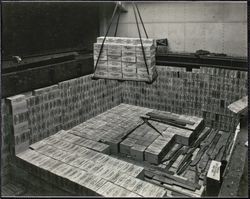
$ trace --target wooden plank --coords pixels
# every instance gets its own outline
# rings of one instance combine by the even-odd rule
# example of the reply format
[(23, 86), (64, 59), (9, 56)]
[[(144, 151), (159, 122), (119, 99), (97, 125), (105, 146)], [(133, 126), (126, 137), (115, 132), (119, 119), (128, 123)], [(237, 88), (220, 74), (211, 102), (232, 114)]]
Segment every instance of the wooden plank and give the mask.
[(217, 143), (216, 147), (215, 147), (213, 152), (210, 156), (211, 159), (215, 159), (215, 158), (223, 146), (225, 146), (225, 144), (226, 144), (230, 134), (229, 133), (221, 132), (221, 136), (218, 142)]
[(184, 176), (185, 177), (191, 181), (191, 182), (196, 183), (198, 182), (198, 177), (199, 179), (198, 174), (196, 171), (189, 169), (188, 168)]
[(190, 166), (194, 166), (197, 165), (201, 158), (205, 152), (209, 147), (207, 144), (206, 146), (205, 146), (201, 149), (199, 151), (197, 154), (197, 155), (193, 161), (191, 162)]
[(160, 166), (155, 166), (151, 164), (148, 165), (143, 167), (146, 169), (148, 168), (160, 171), (161, 172), (166, 173), (170, 175), (174, 175), (174, 172), (167, 170), (164, 168), (158, 167)]
[[(209, 146), (209, 147), (201, 158), (198, 164), (198, 172), (200, 173), (204, 173), (206, 168), (207, 168), (208, 163), (211, 158), (210, 157), (210, 156), (212, 153), (221, 136), (221, 134), (216, 134), (216, 135), (213, 140), (213, 141)], [(193, 167), (193, 164), (192, 165)]]
[(185, 162), (189, 162), (189, 161), (192, 157), (194, 152), (197, 148), (202, 142), (210, 133), (212, 129), (211, 129), (207, 127), (201, 132), (201, 133), (200, 137), (197, 140), (197, 141), (192, 144), (191, 148), (186, 147), (183, 151), (183, 155), (185, 155), (186, 153), (186, 155), (182, 160), (179, 167), (177, 169), (177, 173), (181, 173), (185, 170), (182, 170), (186, 167), (182, 167), (185, 165), (186, 166), (185, 164), (188, 164)]
[(221, 137), (221, 134), (216, 134), (216, 135), (212, 143), (206, 153), (207, 153), (208, 156), (211, 156), (212, 155), (215, 148), (217, 144)]
[(172, 191), (172, 196), (175, 197), (180, 198), (189, 197), (185, 195), (175, 191)]
[(181, 165), (177, 168), (177, 173), (176, 171), (177, 175), (181, 175), (186, 169), (190, 164), (192, 161), (191, 159), (188, 159), (185, 163)]
[(157, 111), (153, 111), (146, 114), (146, 115), (150, 116), (150, 118), (158, 119), (160, 120), (172, 122), (177, 124), (185, 126), (187, 124), (194, 125), (195, 123), (188, 120), (183, 119), (179, 119), (178, 117), (171, 115), (170, 115), (166, 113), (164, 114), (165, 113), (160, 113)]
[(198, 147), (205, 138), (211, 133), (212, 129), (207, 127), (201, 132), (201, 136), (197, 139), (198, 140), (194, 142), (194, 143), (190, 146), (195, 148)]
[(183, 152), (182, 148), (181, 150), (178, 150), (172, 157), (167, 165), (165, 169), (167, 170), (171, 169), (170, 168), (177, 159)]
[(171, 185), (164, 183), (163, 184), (160, 182), (156, 180), (152, 179), (144, 178), (148, 181), (154, 184), (156, 184), (160, 186), (162, 186), (168, 189), (168, 190), (176, 192), (180, 194), (184, 194), (185, 196), (192, 197), (201, 197), (202, 193), (203, 193), (204, 187), (203, 187), (199, 190), (194, 191), (196, 192), (180, 187), (179, 187), (175, 185)]
[(187, 186), (191, 188), (191, 187), (196, 189), (200, 189), (201, 186), (198, 184), (193, 183), (187, 180), (182, 179), (182, 178), (172, 175), (159, 171), (158, 171), (154, 169), (145, 168), (144, 174), (146, 175), (144, 176), (151, 176), (151, 177), (155, 175), (161, 176), (167, 179), (169, 179), (179, 183), (183, 183), (186, 184), (182, 186), (186, 186), (185, 185)]
[(192, 191), (195, 191), (196, 189), (195, 187), (187, 185), (187, 184), (172, 180), (171, 178), (171, 180), (159, 175), (155, 175), (154, 174), (153, 179), (161, 182), (162, 183), (168, 184), (171, 185), (175, 185), (188, 189)]
[(162, 160), (162, 163), (170, 160), (170, 158), (174, 156), (175, 152), (176, 153), (181, 149), (182, 145), (177, 143), (172, 147), (172, 148), (166, 155)]
[(201, 143), (201, 148), (197, 154), (195, 158), (190, 165), (193, 166), (195, 166), (200, 160), (203, 155), (209, 147), (211, 143), (215, 137), (217, 133), (217, 131), (213, 129), (213, 130), (206, 140), (205, 141)]
[(200, 173), (204, 172), (205, 169), (208, 163), (209, 159), (209, 157), (207, 153), (205, 153), (198, 164), (198, 172)]
[(141, 116), (141, 118), (153, 121), (159, 122), (170, 125), (180, 128), (188, 130), (191, 130), (192, 132), (192, 129), (185, 127), (185, 125), (174, 122), (170, 120), (163, 120), (155, 118), (152, 118), (148, 116)]
[(221, 147), (215, 157), (216, 162), (217, 161), (221, 161), (224, 155), (225, 149), (226, 151), (226, 146), (225, 145)]

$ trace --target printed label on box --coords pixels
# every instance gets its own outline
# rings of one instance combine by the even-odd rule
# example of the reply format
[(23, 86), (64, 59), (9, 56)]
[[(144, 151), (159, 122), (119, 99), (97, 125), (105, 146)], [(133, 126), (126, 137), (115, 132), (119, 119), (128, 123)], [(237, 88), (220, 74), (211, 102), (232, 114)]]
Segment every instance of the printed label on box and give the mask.
[(122, 45), (122, 52), (129, 52), (133, 53), (134, 52), (135, 54), (135, 48), (136, 50), (135, 45)]
[(135, 74), (136, 72), (136, 68), (122, 67), (122, 72), (125, 73), (134, 73)]
[(111, 51), (121, 51), (122, 47), (120, 44), (108, 44), (108, 52)]
[(137, 74), (135, 73), (123, 73), (123, 78), (126, 79), (135, 79), (136, 81), (137, 78)]
[(110, 78), (122, 78), (122, 73), (118, 73), (110, 72), (109, 75)]
[(108, 61), (116, 61), (120, 62), (122, 58), (121, 56), (108, 55)]
[(117, 73), (115, 72), (121, 73), (122, 69), (121, 67), (113, 67), (109, 66), (108, 68), (108, 72), (114, 72)]
[(127, 57), (131, 56), (132, 57), (136, 57), (136, 52), (134, 51), (122, 51), (122, 56), (127, 56)]
[(134, 56), (122, 56), (122, 61), (125, 62), (136, 62), (136, 57)]
[(108, 61), (108, 66), (117, 67), (121, 67), (121, 63), (123, 62), (117, 61)]

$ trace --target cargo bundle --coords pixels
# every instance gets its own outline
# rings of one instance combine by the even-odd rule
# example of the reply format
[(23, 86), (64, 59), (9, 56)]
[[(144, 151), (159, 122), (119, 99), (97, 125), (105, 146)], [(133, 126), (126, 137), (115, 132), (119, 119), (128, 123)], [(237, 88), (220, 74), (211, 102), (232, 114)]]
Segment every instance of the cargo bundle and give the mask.
[[(94, 64), (96, 67), (94, 76), (100, 78), (117, 79), (124, 80), (147, 81), (152, 81), (157, 75), (155, 63), (155, 48), (153, 39), (142, 39), (145, 56), (145, 61), (144, 58), (142, 48), (139, 38), (112, 37), (106, 37), (106, 40), (103, 46), (102, 52), (100, 53), (101, 48), (104, 37), (98, 37), (96, 43), (94, 43)], [(99, 55), (99, 60), (97, 59)]]
[[(116, 6), (113, 12), (110, 23), (107, 29), (105, 36), (98, 37), (96, 42), (93, 47), (94, 63), (94, 72), (93, 79), (103, 78), (105, 79), (128, 80), (139, 81), (143, 81), (148, 83), (152, 83), (157, 77), (156, 63), (155, 58), (155, 48), (154, 39), (149, 39), (138, 8), (133, 2), (133, 9), (137, 26), (139, 38), (116, 37), (119, 22), (120, 12), (117, 20), (115, 32), (114, 37), (109, 37), (107, 36), (117, 10), (118, 4)], [(143, 38), (142, 39), (137, 17), (137, 13), (138, 15), (144, 30), (146, 38)]]

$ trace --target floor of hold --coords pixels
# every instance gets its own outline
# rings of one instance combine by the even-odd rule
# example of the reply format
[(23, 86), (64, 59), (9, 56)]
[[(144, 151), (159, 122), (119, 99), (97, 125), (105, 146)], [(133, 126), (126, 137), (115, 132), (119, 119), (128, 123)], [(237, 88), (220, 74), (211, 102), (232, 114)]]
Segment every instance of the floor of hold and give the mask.
[(17, 196), (24, 195), (24, 194), (26, 191), (25, 187), (22, 185), (18, 183), (14, 182), (10, 183), (9, 183), (3, 186), (2, 185), (1, 191), (1, 195), (4, 196)]
[[(146, 197), (179, 196), (203, 196), (205, 188), (205, 179), (211, 160), (216, 160), (221, 161), (227, 154), (231, 134), (206, 127), (205, 128), (203, 119), (192, 116), (186, 116), (135, 106), (124, 104), (119, 105), (69, 130), (63, 130), (51, 136), (31, 145), (29, 149), (17, 155), (17, 162), (20, 167), (30, 172), (40, 178), (58, 186), (63, 189), (75, 195), (129, 196)], [(183, 128), (164, 123), (153, 121), (149, 121), (162, 135), (159, 134), (155, 129), (144, 123), (140, 116), (145, 115), (150, 112), (162, 114), (163, 113), (179, 119), (185, 119), (189, 121)]]
[[(220, 196), (236, 197), (237, 196), (244, 197), (248, 196), (248, 147), (244, 145), (248, 139), (248, 120), (249, 119), (245, 118), (240, 122), (241, 128), (240, 126), (240, 131), (237, 138), (236, 137), (236, 142), (235, 147), (232, 153), (231, 160), (229, 163), (228, 168), (223, 181), (220, 192)], [(238, 155), (241, 154), (240, 156)]]

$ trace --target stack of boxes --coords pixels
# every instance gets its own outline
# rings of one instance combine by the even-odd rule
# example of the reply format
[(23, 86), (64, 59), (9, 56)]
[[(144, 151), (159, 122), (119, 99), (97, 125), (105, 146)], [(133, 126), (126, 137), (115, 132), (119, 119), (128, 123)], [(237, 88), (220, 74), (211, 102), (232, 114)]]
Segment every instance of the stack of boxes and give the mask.
[(12, 97), (7, 98), (8, 106), (11, 112), (10, 116), (11, 114), (12, 131), (10, 135), (11, 152), (13, 156), (24, 151), (28, 148), (29, 144), (30, 132), (28, 120), (28, 109), (27, 105), (26, 96), (24, 95), (17, 95)]
[[(68, 135), (64, 138), (63, 136), (61, 139), (69, 141), (78, 137), (73, 143), (104, 153), (106, 153), (106, 148), (102, 151), (97, 149), (99, 144), (102, 144), (97, 142), (103, 142), (102, 145), (109, 146), (110, 152), (112, 154), (116, 154), (121, 153), (139, 161), (145, 160), (151, 163), (158, 164), (161, 159), (174, 141), (186, 145), (190, 145), (194, 132), (203, 125), (203, 119), (195, 117), (189, 118), (187, 115), (183, 118), (194, 121), (194, 125), (188, 125), (189, 128), (193, 129), (192, 131), (163, 124), (156, 122), (150, 121), (161, 133), (162, 131), (164, 137), (160, 136), (157, 132), (146, 124), (144, 124), (138, 127), (143, 122), (140, 118), (140, 116), (152, 111), (151, 109), (133, 106), (126, 104), (121, 104), (113, 108), (93, 118), (92, 118), (68, 131)], [(178, 115), (175, 117), (179, 118), (182, 116)], [(129, 135), (128, 133), (132, 131)]]
[[(9, 140), (16, 140), (11, 144), (14, 148), (13, 152), (19, 152), (26, 148), (31, 143), (33, 143), (57, 132), (63, 128), (66, 129), (70, 128), (92, 117), (121, 103), (121, 91), (120, 86), (116, 80), (109, 80), (91, 81), (91, 75), (82, 77), (59, 83), (60, 84), (35, 90), (24, 95), (18, 95), (10, 97), (7, 99), (9, 110), (14, 109), (7, 115), (11, 118), (8, 119), (10, 127), (13, 126), (14, 130), (10, 135), (15, 136)], [(7, 119), (5, 123), (5, 120), (3, 125), (7, 125)], [(7, 134), (10, 130), (6, 129)]]
[(109, 80), (92, 81), (90, 75), (85, 76), (58, 83), (61, 93), (62, 107), (61, 105), (62, 113), (62, 121), (64, 129), (69, 129), (84, 121), (93, 117), (100, 113), (105, 111), (121, 103), (121, 91), (120, 86), (117, 81), (113, 80)]
[(110, 150), (108, 145), (85, 138), (78, 136), (76, 136), (68, 131), (61, 130), (53, 136), (50, 136), (56, 139), (66, 141), (71, 143), (74, 144), (85, 147), (86, 148), (92, 149), (92, 150), (100, 152), (106, 154), (110, 154)]
[(29, 128), (31, 132), (30, 140), (30, 144), (38, 141), (44, 138), (57, 132), (61, 129), (61, 102), (60, 91), (58, 87), (58, 85), (53, 85), (51, 86), (34, 90), (32, 95), (26, 97), (27, 106), (28, 110), (28, 120)]
[(130, 130), (135, 128), (142, 122), (139, 117), (141, 114), (145, 114), (149, 109), (145, 108), (137, 107), (124, 104), (120, 104), (120, 105), (113, 108), (99, 115), (94, 118), (92, 118), (81, 124), (73, 128), (68, 132), (70, 133), (83, 138), (96, 141), (100, 141), (110, 146), (110, 150), (111, 154), (115, 154), (119, 153), (119, 145)]
[(204, 118), (207, 125), (214, 128), (218, 128), (225, 131), (234, 131), (239, 119), (227, 108), (231, 103), (247, 95), (247, 71), (241, 71), (218, 68), (204, 67), (190, 71), (186, 71), (186, 68), (182, 67), (161, 66), (157, 66), (158, 76), (155, 82), (149, 85), (143, 82), (126, 81), (122, 84), (123, 96), (123, 103), (131, 104), (150, 108), (182, 114), (190, 115)]
[(159, 164), (161, 160), (170, 148), (170, 145), (171, 147), (174, 141), (173, 137), (174, 139), (175, 134), (171, 133), (167, 134), (169, 135), (160, 136), (156, 139), (155, 139), (153, 143), (149, 145), (145, 151), (145, 160), (150, 163), (158, 165)]
[(106, 38), (97, 66), (96, 64), (104, 37), (97, 37), (97, 43), (94, 43), (94, 67), (96, 66), (95, 76), (100, 78), (117, 79), (129, 80), (142, 81), (149, 81), (153, 80), (156, 76), (155, 57), (155, 48), (153, 39), (142, 39), (145, 55), (147, 66), (146, 66), (140, 41), (140, 39), (136, 38), (109, 37)]
[[(226, 107), (231, 103), (243, 97), (247, 94), (247, 72), (241, 71), (235, 71), (224, 69), (217, 69), (205, 67), (189, 72), (185, 71), (185, 68), (158, 66), (160, 72), (158, 77), (154, 84), (148, 85), (142, 82), (128, 81), (123, 84), (119, 84), (116, 80), (107, 80), (91, 81), (91, 76), (86, 76), (59, 83), (59, 87), (54, 86), (52, 90), (47, 92), (45, 88), (38, 90), (31, 95), (26, 97), (28, 113), (29, 128), (31, 131), (31, 143), (45, 137), (51, 133), (57, 132), (61, 116), (61, 123), (63, 128), (68, 129), (90, 118), (123, 102), (136, 105), (179, 113), (180, 114), (194, 115), (205, 118), (206, 124), (212, 127), (218, 127), (222, 130), (228, 131), (233, 129), (239, 119)], [(40, 91), (44, 89), (44, 92)]]
[(10, 174), (10, 167), (9, 169), (10, 163), (10, 150), (9, 152), (10, 144), (10, 125), (8, 124), (9, 114), (8, 108), (4, 99), (2, 99), (1, 102), (1, 143), (1, 184), (4, 185), (8, 183), (9, 182)]
[[(110, 153), (114, 154), (123, 153), (130, 156), (134, 159), (139, 160), (147, 160), (148, 162), (155, 163), (160, 159), (161, 154), (165, 152), (172, 140), (172, 137), (167, 139), (172, 134), (179, 135), (175, 138), (181, 143), (188, 145), (192, 132), (181, 131), (177, 128), (171, 130), (169, 127), (169, 132), (166, 131), (167, 125), (160, 125), (159, 123), (153, 124), (162, 132), (166, 132), (164, 136), (166, 139), (161, 140), (157, 132), (156, 132), (146, 124), (136, 128), (142, 121), (139, 117), (153, 110), (149, 109), (125, 104), (121, 104), (113, 108), (104, 113), (92, 118), (68, 131), (66, 136), (63, 132), (58, 133), (61, 137), (56, 137), (52, 144), (55, 144), (58, 139), (66, 140), (71, 143), (83, 146), (104, 153)], [(53, 86), (42, 89), (35, 90), (34, 95), (36, 96), (21, 96), (23, 101), (22, 103), (28, 104), (26, 108), (26, 120), (24, 116), (24, 121), (26, 121), (26, 127), (30, 126), (32, 131), (31, 136), (24, 136), (26, 143), (26, 149), (29, 142), (33, 143), (36, 140), (49, 136), (48, 130), (52, 135), (54, 126), (58, 126), (58, 122), (52, 124), (52, 129), (48, 126), (45, 125), (44, 131), (39, 130), (41, 123), (47, 122), (47, 119), (54, 121), (57, 117), (60, 118), (60, 111), (51, 118), (50, 114), (45, 116), (45, 122), (42, 114), (40, 121), (39, 119), (38, 121), (36, 115), (40, 113), (43, 114), (47, 114), (54, 110), (54, 107), (58, 109), (57, 101), (51, 104), (51, 110), (46, 109), (50, 107), (50, 103), (46, 107), (46, 103), (50, 95), (54, 94), (53, 99), (57, 100), (58, 94), (56, 91), (58, 90), (57, 86)], [(154, 158), (149, 157), (152, 150), (145, 156), (145, 152), (154, 146), (155, 144), (159, 150), (157, 153), (153, 154)], [(136, 130), (132, 133), (124, 140), (128, 133), (135, 128)], [(38, 131), (33, 130), (33, 126), (38, 125)], [(37, 107), (40, 108), (40, 112), (35, 112)], [(34, 105), (32, 99), (39, 99), (34, 101)], [(198, 119), (198, 123), (202, 122)], [(45, 95), (49, 93), (49, 96)], [(38, 138), (37, 135), (41, 135)], [(19, 96), (12, 98), (14, 99)], [(65, 145), (64, 147), (69, 147)]]
[[(62, 132), (59, 133), (49, 137), (38, 143), (36, 143), (31, 146), (33, 150), (29, 149), (22, 153), (17, 155), (18, 165), (20, 166), (31, 174), (50, 182), (71, 193), (75, 193), (87, 195), (116, 196), (150, 196), (154, 197), (159, 196), (163, 196), (167, 190), (158, 186), (142, 181), (144, 174), (144, 168), (112, 157), (86, 148), (79, 145), (73, 145), (65, 141), (57, 141), (53, 138), (62, 136)], [(75, 140), (76, 139), (71, 139), (71, 141)], [(126, 179), (127, 182), (123, 181)]]
[[(10, 115), (13, 123), (14, 132), (18, 132), (23, 125), (23, 131), (15, 134), (16, 140), (16, 144), (28, 143), (27, 139), (31, 139), (31, 143), (47, 136), (52, 132), (55, 133), (61, 116), (61, 123), (63, 128), (70, 128), (90, 118), (123, 102), (125, 103), (178, 113), (181, 114), (194, 115), (205, 118), (206, 125), (219, 128), (226, 131), (233, 130), (239, 119), (227, 108), (229, 104), (243, 97), (247, 94), (247, 72), (227, 69), (219, 69), (204, 67), (188, 72), (185, 68), (177, 67), (158, 66), (159, 75), (156, 81), (151, 86), (142, 82), (128, 81), (121, 84), (114, 80), (107, 80), (91, 81), (91, 76), (86, 76), (59, 83), (58, 88), (55, 88), (50, 91), (43, 92), (39, 89), (30, 96), (15, 96), (9, 99), (14, 110)], [(122, 47), (121, 57), (123, 52), (125, 58), (121, 60), (122, 70), (126, 60), (133, 64), (132, 60), (128, 60), (125, 55), (133, 56), (130, 53), (131, 48), (127, 48), (127, 52)], [(135, 52), (137, 77), (138, 75), (138, 67), (139, 53)], [(4, 155), (8, 154), (7, 149), (9, 144), (5, 144), (3, 150)], [(8, 128), (4, 133), (4, 142), (7, 141)], [(135, 68), (128, 66), (127, 68), (134, 68), (131, 72), (129, 69), (124, 71), (126, 73), (133, 72)], [(108, 50), (107, 52), (107, 60), (103, 60), (106, 64), (108, 71)], [(127, 108), (126, 106), (119, 114), (123, 114)], [(18, 109), (19, 103), (23, 104), (22, 109)], [(99, 130), (103, 128), (101, 132), (105, 132), (105, 127), (101, 126)], [(112, 117), (106, 119), (112, 121)], [(127, 121), (119, 126), (125, 125)], [(20, 97), (20, 103), (17, 99)], [(28, 120), (28, 129), (26, 126)]]

